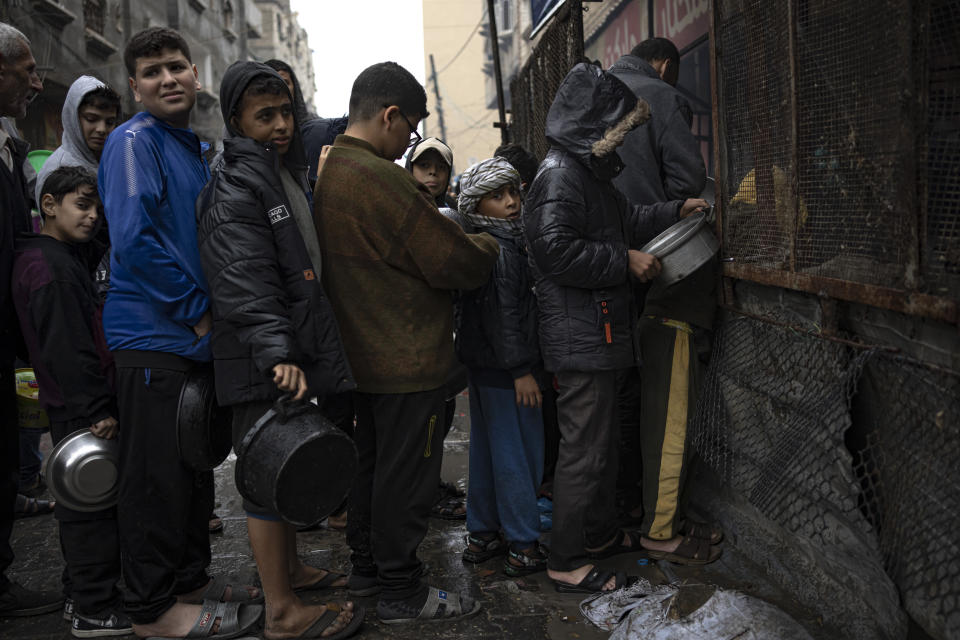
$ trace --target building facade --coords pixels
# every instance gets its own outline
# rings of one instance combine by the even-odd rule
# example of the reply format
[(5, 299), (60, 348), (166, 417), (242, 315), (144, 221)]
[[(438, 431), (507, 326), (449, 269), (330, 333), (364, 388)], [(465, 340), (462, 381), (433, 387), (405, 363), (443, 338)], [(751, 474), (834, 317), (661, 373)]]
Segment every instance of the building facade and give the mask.
[[(262, 43), (272, 41), (272, 36), (263, 32), (267, 19), (258, 6), (278, 4), (248, 0), (173, 0), (152, 3), (127, 0), (1, 0), (0, 19), (18, 28), (31, 40), (33, 53), (44, 81), (44, 90), (29, 108), (27, 117), (17, 122), (18, 129), (34, 149), (53, 149), (59, 146), (62, 129), (60, 117), (67, 90), (76, 78), (84, 74), (93, 75), (110, 85), (121, 95), (123, 111), (128, 116), (140, 110), (129, 88), (128, 75), (122, 58), (125, 44), (134, 33), (152, 26), (166, 26), (178, 30), (190, 46), (192, 60), (197, 66), (201, 87), (191, 119), (191, 126), (203, 140), (213, 143), (220, 139), (223, 125), (219, 102), (219, 86), (224, 71), (235, 60), (280, 57), (292, 58), (286, 48), (278, 52)], [(312, 68), (305, 35), (286, 5), (285, 20), (291, 20), (290, 29), (303, 39), (299, 46), (307, 53), (297, 57), (309, 66), (303, 92), (312, 94)], [(271, 26), (276, 17), (270, 14)]]
[(261, 16), (259, 34), (258, 38), (251, 39), (250, 48), (254, 58), (258, 60), (279, 59), (289, 64), (298, 78), (308, 110), (313, 111), (313, 100), (315, 92), (315, 74), (313, 64), (312, 52), (309, 46), (307, 32), (299, 23), (297, 13), (292, 11), (289, 0), (257, 0), (255, 4)]

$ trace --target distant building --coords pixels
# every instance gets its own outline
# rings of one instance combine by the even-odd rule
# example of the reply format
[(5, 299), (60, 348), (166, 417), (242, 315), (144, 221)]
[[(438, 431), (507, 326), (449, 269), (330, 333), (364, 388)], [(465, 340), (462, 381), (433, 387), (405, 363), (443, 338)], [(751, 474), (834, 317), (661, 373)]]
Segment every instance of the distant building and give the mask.
[(315, 76), (312, 58), (312, 51), (309, 46), (307, 32), (298, 22), (297, 13), (291, 11), (289, 0), (256, 0), (256, 5), (261, 15), (259, 38), (250, 40), (250, 47), (255, 59), (263, 61), (274, 58), (282, 60), (292, 67), (298, 78), (308, 110), (314, 111), (313, 100), (315, 93)]
[[(134, 33), (151, 26), (167, 26), (178, 30), (190, 45), (192, 58), (198, 69), (201, 87), (190, 124), (202, 140), (213, 142), (220, 140), (223, 124), (219, 104), (219, 86), (223, 73), (232, 62), (243, 59), (285, 58), (301, 77), (308, 103), (313, 96), (313, 75), (306, 35), (289, 10), (289, 2), (256, 2), (252, 0), (169, 0), (165, 2), (131, 2), (127, 0), (5, 0), (0, 3), (0, 19), (22, 30), (32, 42), (32, 49), (44, 81), (44, 90), (29, 108), (27, 117), (16, 122), (22, 134), (34, 149), (53, 149), (60, 145), (62, 106), (69, 86), (81, 74), (90, 74), (106, 82), (122, 96), (124, 114), (131, 115), (141, 108), (133, 99), (122, 55), (126, 42)], [(285, 45), (275, 50), (271, 44), (278, 15), (295, 45), (286, 44), (287, 38), (278, 40)], [(269, 17), (261, 12), (260, 5), (268, 6), (271, 31), (264, 29)]]

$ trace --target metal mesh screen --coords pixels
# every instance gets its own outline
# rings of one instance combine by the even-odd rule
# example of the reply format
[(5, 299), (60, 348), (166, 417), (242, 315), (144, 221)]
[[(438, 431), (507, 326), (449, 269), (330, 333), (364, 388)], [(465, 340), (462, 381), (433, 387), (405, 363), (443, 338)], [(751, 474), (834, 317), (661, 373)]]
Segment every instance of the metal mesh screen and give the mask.
[(511, 141), (521, 144), (541, 161), (550, 147), (544, 136), (546, 116), (560, 83), (571, 68), (583, 59), (583, 30), (581, 1), (568, 0), (547, 28), (530, 57), (511, 82), (511, 120), (510, 133)]
[(917, 619), (942, 621), (939, 629), (926, 629), (937, 637), (946, 637), (960, 604), (960, 438), (960, 376), (933, 369), (884, 351), (854, 348), (782, 326), (729, 313), (721, 320), (692, 431), (694, 445), (707, 464), (765, 515), (798, 536), (814, 541), (817, 547), (875, 556), (899, 589), (905, 606)]
[(720, 133), (724, 253), (733, 263), (955, 298), (960, 296), (960, 41), (960, 0), (876, 0), (800, 0), (772, 3), (761, 0), (718, 0), (714, 3)]
[(921, 160), (925, 180), (921, 183), (926, 204), (926, 235), (927, 249), (924, 253), (925, 273), (930, 281), (931, 293), (960, 296), (960, 36), (960, 3), (955, 0), (940, 0), (931, 3), (929, 14), (929, 40), (927, 46), (928, 83), (926, 133)]

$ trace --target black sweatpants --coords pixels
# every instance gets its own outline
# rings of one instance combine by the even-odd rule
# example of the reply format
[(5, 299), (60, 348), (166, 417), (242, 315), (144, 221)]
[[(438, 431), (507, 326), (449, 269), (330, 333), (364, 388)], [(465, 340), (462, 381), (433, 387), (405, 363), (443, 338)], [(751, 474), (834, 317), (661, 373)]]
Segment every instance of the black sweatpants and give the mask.
[(617, 400), (617, 371), (594, 372), (561, 372), (557, 374), (559, 382), (558, 414), (561, 437), (558, 460), (554, 479), (553, 524), (548, 568), (557, 571), (571, 571), (591, 563), (584, 547), (600, 547), (611, 541), (618, 533), (615, 494), (618, 466), (619, 426)]
[[(19, 439), (18, 416), (16, 404), (14, 359), (3, 357), (0, 363), (0, 594), (5, 593), (9, 587), (10, 582), (5, 573), (14, 560), (14, 553), (10, 542), (15, 516), (15, 504), (19, 479)], [(0, 344), (0, 348), (6, 351), (7, 344)]]
[[(124, 366), (117, 351), (117, 386), (120, 434), (120, 473), (118, 515), (123, 576), (129, 592), (125, 608), (133, 623), (146, 624), (154, 621), (175, 603), (175, 595), (192, 591), (209, 581), (206, 569), (210, 561), (208, 521), (214, 505), (213, 472), (196, 472), (181, 463), (177, 448), (176, 419), (180, 391), (187, 371), (170, 368)], [(160, 354), (168, 358), (186, 361), (167, 354)]]
[[(76, 610), (80, 615), (93, 616), (109, 611), (120, 611), (122, 595), (117, 585), (120, 578), (120, 554), (116, 507), (93, 512), (74, 511), (57, 502), (54, 515), (58, 519), (61, 548), (66, 565), (63, 572), (63, 591), (65, 596), (74, 600)], [(66, 422), (52, 421), (50, 427), (54, 446), (77, 430), (90, 428), (89, 420), (75, 420)]]
[(378, 576), (383, 600), (408, 599), (423, 593), (427, 587), (422, 581), (422, 565), (417, 556), (417, 549), (427, 533), (430, 508), (436, 499), (442, 461), (445, 411), (444, 389), (402, 394), (378, 394), (356, 393), (354, 397), (357, 419), (355, 439), (359, 455), (359, 471), (349, 498), (347, 540), (352, 550), (353, 571), (359, 575)]

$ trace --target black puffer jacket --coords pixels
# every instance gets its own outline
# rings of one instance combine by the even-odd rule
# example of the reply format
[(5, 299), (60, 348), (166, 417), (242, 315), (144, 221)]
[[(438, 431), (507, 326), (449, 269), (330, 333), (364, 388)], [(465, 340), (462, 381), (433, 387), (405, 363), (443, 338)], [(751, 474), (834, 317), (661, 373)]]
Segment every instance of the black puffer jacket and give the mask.
[[(272, 144), (264, 145), (230, 131), (233, 136), (224, 141), (223, 162), (199, 196), (197, 206), (199, 244), (202, 263), (209, 284), (214, 323), (212, 343), (218, 401), (225, 405), (277, 397), (280, 393), (272, 379), (272, 368), (279, 363), (294, 363), (305, 371), (310, 393), (322, 395), (347, 391), (356, 387), (349, 368), (332, 308), (317, 277), (281, 182), (281, 158)], [(231, 75), (228, 70), (221, 88), (225, 120), (252, 77)], [(282, 162), (306, 189), (302, 145), (295, 125), (293, 140)], [(234, 80), (240, 88), (227, 86), (228, 79)]]
[(463, 293), (457, 307), (456, 349), (459, 360), (471, 370), (506, 371), (505, 382), (512, 387), (512, 380), (541, 369), (537, 325), (537, 308), (527, 262), (527, 252), (520, 237), (512, 236), (497, 228), (488, 228), (483, 230), (495, 237), (500, 247), (499, 257), (489, 280), (479, 289)]
[(647, 101), (651, 108), (651, 119), (647, 124), (628, 134), (619, 152), (627, 168), (614, 182), (632, 203), (646, 204), (667, 200), (698, 197), (705, 187), (706, 173), (699, 143), (691, 132), (692, 112), (689, 102), (679, 91), (661, 79), (652, 66), (641, 58), (626, 54), (610, 68), (609, 72), (625, 83), (635, 95)]
[(625, 368), (636, 363), (635, 326), (636, 311), (628, 271), (628, 248), (637, 249), (677, 220), (681, 201), (632, 207), (610, 182), (623, 168), (616, 152), (597, 158), (591, 147), (635, 108), (636, 98), (623, 83), (593, 65), (579, 64), (566, 76), (547, 115), (546, 135), (552, 146), (540, 167), (527, 196), (523, 222), (530, 253), (540, 317), (540, 341), (545, 367), (551, 371), (595, 371)]

